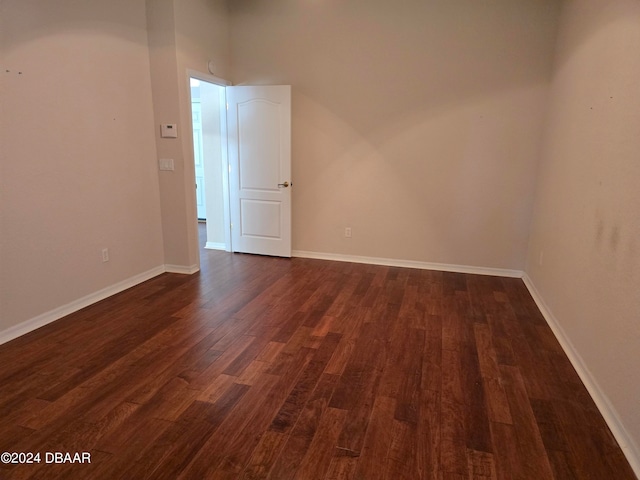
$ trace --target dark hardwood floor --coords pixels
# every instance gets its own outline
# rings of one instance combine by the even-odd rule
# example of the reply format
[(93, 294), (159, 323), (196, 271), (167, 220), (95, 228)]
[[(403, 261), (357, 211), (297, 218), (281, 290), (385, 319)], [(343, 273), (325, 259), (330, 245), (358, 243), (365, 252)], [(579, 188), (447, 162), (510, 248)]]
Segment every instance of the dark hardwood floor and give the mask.
[[(300, 259), (280, 259), (203, 250), (201, 273), (190, 276), (165, 274), (69, 316), (0, 347), (0, 452), (40, 452), (40, 464), (0, 464), (0, 479), (316, 479), (635, 479), (634, 475), (604, 421), (521, 281), (514, 279)], [(46, 452), (90, 452), (91, 464), (46, 464)]]

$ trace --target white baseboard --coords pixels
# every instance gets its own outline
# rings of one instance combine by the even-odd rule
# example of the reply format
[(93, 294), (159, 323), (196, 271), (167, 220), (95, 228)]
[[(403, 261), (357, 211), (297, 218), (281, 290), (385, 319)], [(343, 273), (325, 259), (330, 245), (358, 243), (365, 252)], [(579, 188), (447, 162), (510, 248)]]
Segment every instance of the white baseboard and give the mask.
[(327, 260), (388, 266), (411, 268), (473, 274), (518, 278), (522, 278), (524, 273), (519, 270), (500, 269), (494, 268), (435, 263), (407, 260), (337, 254), (294, 250), (291, 255), (296, 257)]
[[(530, 278), (523, 271), (434, 263), (393, 259), (302, 251), (292, 251), (294, 257), (412, 268), (432, 270), (522, 278), (537, 305), (587, 389), (612, 432), (635, 473), (640, 479), (640, 450), (634, 440), (628, 433), (606, 395), (602, 390), (552, 312), (547, 306)], [(151, 269), (47, 312), (0, 332), (0, 345), (88, 306), (152, 278), (165, 272), (184, 274), (192, 274), (200, 270), (198, 265), (184, 266), (168, 264)]]
[[(62, 306), (49, 311), (0, 332), (0, 345), (63, 317), (165, 272), (190, 275), (199, 271), (199, 265), (190, 265), (190, 266), (166, 264), (134, 276)], [(487, 275), (521, 278), (523, 271), (467, 266), (424, 262), (405, 260), (358, 256), (302, 251), (292, 251), (293, 256), (299, 257), (348, 262), (412, 268)], [(206, 248), (225, 249), (225, 244), (208, 243)]]
[(195, 273), (200, 270), (199, 266), (196, 264), (189, 266), (166, 264), (164, 267), (164, 272), (190, 275)]
[(538, 307), (588, 391), (606, 422), (637, 477), (640, 478), (640, 448), (626, 430), (615, 409), (603, 391), (567, 335), (558, 320), (545, 303), (529, 276), (525, 274), (523, 280)]
[(125, 290), (165, 272), (165, 266), (159, 266), (152, 269), (85, 296), (81, 298), (27, 320), (0, 332), (0, 345), (27, 333), (59, 319), (88, 306)]
[(207, 241), (204, 248), (206, 249), (219, 250), (226, 250), (226, 246), (225, 243), (213, 242), (209, 242)]
[(97, 302), (114, 295), (163, 273), (193, 274), (200, 270), (198, 265), (187, 266), (173, 265), (161, 265), (88, 295), (13, 326), (3, 331), (0, 331), (0, 345), (32, 331)]

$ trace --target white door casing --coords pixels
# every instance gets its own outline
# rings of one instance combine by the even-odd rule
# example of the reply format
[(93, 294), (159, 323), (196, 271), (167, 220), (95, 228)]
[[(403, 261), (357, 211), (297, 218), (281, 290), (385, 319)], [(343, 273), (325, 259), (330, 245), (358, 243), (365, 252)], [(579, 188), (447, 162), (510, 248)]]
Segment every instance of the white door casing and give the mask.
[(285, 257), (291, 257), (291, 86), (235, 86), (227, 88), (228, 112), (227, 110), (230, 203), (232, 232), (232, 248), (234, 252), (240, 252)]

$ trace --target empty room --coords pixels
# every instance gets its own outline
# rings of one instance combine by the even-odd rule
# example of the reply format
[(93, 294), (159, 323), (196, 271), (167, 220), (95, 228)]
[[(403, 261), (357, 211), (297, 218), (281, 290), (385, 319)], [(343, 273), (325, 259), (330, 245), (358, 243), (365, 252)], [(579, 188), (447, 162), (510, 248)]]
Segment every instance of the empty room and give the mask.
[(640, 118), (640, 1), (627, 0), (1, 0), (0, 19), (0, 479), (521, 479), (636, 479), (640, 474)]

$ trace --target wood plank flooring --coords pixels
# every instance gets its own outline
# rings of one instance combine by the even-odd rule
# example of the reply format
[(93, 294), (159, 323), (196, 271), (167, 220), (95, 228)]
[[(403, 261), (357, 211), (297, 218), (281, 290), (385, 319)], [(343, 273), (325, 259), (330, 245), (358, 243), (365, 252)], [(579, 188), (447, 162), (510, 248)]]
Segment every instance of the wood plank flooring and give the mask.
[[(635, 479), (634, 475), (604, 421), (525, 288), (522, 280), (302, 259), (281, 259), (203, 251), (201, 273), (191, 276), (165, 274), (76, 313), (0, 347), (0, 452), (41, 452), (41, 464), (0, 464), (0, 479), (412, 479), (464, 480), (471, 479)], [(90, 452), (91, 464), (46, 464), (45, 452)]]

